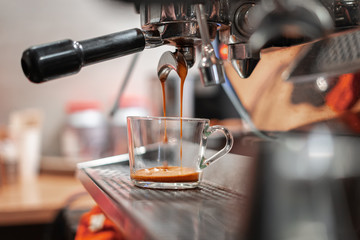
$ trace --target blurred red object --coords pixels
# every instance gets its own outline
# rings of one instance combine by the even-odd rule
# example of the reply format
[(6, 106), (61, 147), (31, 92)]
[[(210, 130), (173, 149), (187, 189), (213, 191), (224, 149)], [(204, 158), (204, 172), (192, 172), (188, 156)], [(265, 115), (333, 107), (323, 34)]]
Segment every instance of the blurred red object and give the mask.
[(343, 112), (348, 110), (352, 108), (358, 100), (360, 96), (360, 73), (355, 74), (351, 73), (349, 74), (344, 74), (340, 76), (338, 81), (331, 91), (327, 94), (326, 99), (326, 103), (333, 111), (338, 112)]
[(224, 44), (220, 44), (219, 51), (220, 57), (223, 61), (224, 60), (228, 59), (228, 46)]
[(66, 107), (66, 111), (67, 113), (71, 113), (88, 110), (100, 110), (101, 108), (100, 103), (96, 101), (86, 100), (80, 100), (78, 101), (71, 101), (67, 103)]
[(101, 209), (97, 205), (92, 208), (90, 212), (85, 213), (81, 218), (79, 224), (75, 238), (75, 240), (120, 240), (125, 239), (122, 233), (118, 230), (113, 222), (105, 216)]
[(350, 73), (348, 74), (344, 74), (340, 76), (337, 83), (326, 96), (326, 104), (334, 111), (342, 114), (340, 118), (352, 131), (359, 133), (360, 131), (360, 119), (359, 114), (350, 111), (353, 106), (357, 103), (360, 97), (360, 73)]

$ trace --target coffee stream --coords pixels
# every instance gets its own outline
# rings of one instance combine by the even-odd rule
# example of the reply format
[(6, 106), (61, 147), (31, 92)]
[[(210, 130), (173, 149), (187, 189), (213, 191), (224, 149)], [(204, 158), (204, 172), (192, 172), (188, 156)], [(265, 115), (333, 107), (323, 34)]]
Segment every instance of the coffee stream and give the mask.
[(182, 121), (183, 113), (183, 90), (185, 81), (187, 74), (187, 66), (184, 65), (180, 65), (178, 74), (181, 80), (180, 91), (180, 118), (181, 116), (180, 123), (181, 127), (180, 128), (180, 139), (181, 143), (180, 150), (180, 155), (181, 167), (182, 165), (182, 161), (183, 149), (182, 145), (183, 129), (183, 119)]
[[(167, 162), (165, 161), (162, 166), (137, 170), (135, 173), (131, 173), (132, 179), (139, 181), (167, 182), (194, 182), (198, 181), (199, 175), (194, 169), (182, 166), (183, 146), (182, 148), (183, 126), (183, 119), (182, 121), (183, 113), (183, 90), (185, 81), (187, 74), (187, 66), (179, 63), (178, 70), (178, 74), (181, 80), (180, 84), (180, 166), (167, 166)], [(166, 77), (160, 79), (162, 88), (163, 108), (163, 112), (165, 118), (166, 116), (166, 100), (165, 87)], [(168, 140), (167, 135), (166, 119), (165, 121), (164, 132), (164, 136), (163, 141), (165, 144)]]
[[(187, 74), (187, 66), (180, 63), (179, 62), (178, 70), (178, 74), (180, 78), (181, 82), (180, 83), (180, 129), (180, 157), (181, 167), (182, 165), (182, 160), (183, 150), (182, 146), (183, 126), (183, 119), (182, 121), (183, 113), (183, 95), (184, 85)], [(165, 86), (166, 78), (160, 78), (161, 85), (162, 87), (163, 107), (163, 112), (165, 118), (166, 116), (166, 101)], [(162, 141), (167, 142), (166, 119), (165, 121), (164, 140)]]
[[(166, 99), (165, 88), (165, 84), (166, 78), (164, 79), (160, 79), (162, 87), (162, 91), (163, 103), (163, 114), (165, 118), (166, 116)], [(166, 125), (166, 121), (165, 119), (165, 124), (164, 137), (163, 142), (166, 143), (168, 141), (167, 136)]]

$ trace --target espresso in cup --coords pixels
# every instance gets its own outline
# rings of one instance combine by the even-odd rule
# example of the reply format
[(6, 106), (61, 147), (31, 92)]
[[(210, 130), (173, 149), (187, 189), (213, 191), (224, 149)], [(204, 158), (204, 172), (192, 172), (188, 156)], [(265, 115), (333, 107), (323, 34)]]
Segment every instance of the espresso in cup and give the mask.
[[(233, 137), (227, 129), (221, 126), (209, 126), (209, 119), (168, 117), (127, 117), (128, 131), (128, 138), (130, 169), (130, 177), (132, 181), (136, 186), (152, 188), (169, 189), (178, 189), (195, 188), (201, 183), (202, 170), (211, 163), (220, 158), (229, 152), (233, 144)], [(205, 158), (207, 138), (214, 132), (220, 132), (225, 135), (226, 141), (224, 148), (217, 152), (209, 158)], [(163, 137), (166, 136), (166, 141)]]
[(136, 181), (141, 181), (162, 182), (166, 182), (170, 183), (177, 182), (181, 183), (182, 182), (197, 182), (199, 179), (199, 172), (193, 169), (188, 167), (174, 166), (160, 166), (156, 167), (141, 169), (136, 171), (135, 173), (131, 174), (131, 178)]

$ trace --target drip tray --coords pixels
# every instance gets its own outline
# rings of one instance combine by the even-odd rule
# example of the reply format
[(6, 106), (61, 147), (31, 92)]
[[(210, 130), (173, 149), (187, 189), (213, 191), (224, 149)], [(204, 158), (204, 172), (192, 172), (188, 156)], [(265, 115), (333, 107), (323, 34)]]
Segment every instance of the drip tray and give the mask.
[(247, 195), (249, 184), (251, 158), (237, 155), (229, 154), (204, 170), (203, 181), (197, 189), (185, 190), (159, 190), (140, 188), (133, 185), (129, 177), (128, 154), (91, 161), (78, 164), (78, 177), (86, 189), (105, 213), (129, 239), (182, 239), (186, 240), (197, 239), (239, 239), (245, 226), (247, 205)]

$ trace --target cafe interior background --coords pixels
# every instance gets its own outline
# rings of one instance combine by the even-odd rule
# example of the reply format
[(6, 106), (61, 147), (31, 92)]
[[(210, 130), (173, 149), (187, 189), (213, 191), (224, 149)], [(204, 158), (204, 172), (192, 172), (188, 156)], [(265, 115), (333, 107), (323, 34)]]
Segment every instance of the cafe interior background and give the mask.
[[(105, 119), (109, 132), (105, 139), (111, 141), (123, 141), (123, 146), (126, 146), (126, 135), (114, 136), (110, 132), (123, 123), (125, 114), (162, 115), (161, 86), (156, 74), (157, 62), (161, 55), (168, 47), (149, 49), (140, 53), (135, 63), (133, 55), (126, 56), (83, 68), (80, 73), (42, 84), (34, 84), (27, 80), (22, 71), (20, 61), (22, 52), (30, 46), (62, 39), (83, 40), (140, 26), (140, 19), (133, 5), (109, 0), (69, 0), (55, 1), (33, 0), (18, 0), (14, 1), (0, 1), (0, 100), (1, 152), (2, 162), (0, 188), (0, 239), (23, 239), (24, 234), (29, 239), (46, 239), (53, 234), (52, 227), (61, 210), (65, 207), (70, 197), (83, 192), (82, 186), (73, 175), (76, 162), (123, 153), (126, 149), (115, 150), (109, 142), (105, 145), (110, 148), (102, 149), (85, 156), (76, 156), (78, 150), (70, 148), (75, 140), (65, 134), (74, 109), (91, 107)], [(184, 101), (184, 117), (193, 117), (197, 115), (210, 118), (236, 116), (225, 108), (215, 108), (219, 101), (229, 101), (219, 96), (220, 87), (201, 88), (196, 66), (190, 70), (185, 84)], [(131, 71), (129, 80), (125, 88), (120, 106), (123, 111), (117, 118), (110, 118), (109, 114), (115, 102), (126, 75), (133, 63), (134, 67)], [(178, 99), (168, 99), (168, 115), (179, 116), (179, 108)], [(166, 91), (178, 96), (178, 77), (171, 72), (169, 79), (173, 88)], [(85, 198), (79, 209), (89, 209), (94, 202)], [(195, 97), (201, 103), (201, 99), (206, 99), (207, 106), (201, 105), (197, 107), (199, 113), (195, 113)], [(100, 128), (98, 116), (94, 116), (95, 126)], [(102, 133), (98, 137), (104, 139)]]

